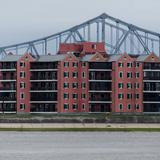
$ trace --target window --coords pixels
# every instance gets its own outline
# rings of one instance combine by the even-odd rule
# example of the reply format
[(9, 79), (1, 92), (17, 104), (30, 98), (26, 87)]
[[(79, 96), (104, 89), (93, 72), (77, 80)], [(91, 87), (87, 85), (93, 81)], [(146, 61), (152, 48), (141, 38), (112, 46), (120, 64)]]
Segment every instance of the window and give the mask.
[(77, 72), (73, 72), (72, 75), (73, 78), (77, 78), (78, 77), (78, 73)]
[(73, 67), (77, 67), (78, 65), (78, 63), (77, 62), (73, 62), (72, 65)]
[(26, 72), (22, 71), (20, 73), (20, 78), (25, 78), (25, 73)]
[(132, 78), (132, 72), (127, 72), (127, 78)]
[(119, 67), (123, 67), (123, 63), (121, 62), (119, 62), (118, 65)]
[(69, 67), (69, 62), (64, 62), (64, 67)]
[(64, 110), (68, 110), (69, 108), (69, 104), (64, 104)]
[(135, 88), (138, 89), (139, 87), (139, 83), (135, 83)]
[(25, 83), (23, 82), (20, 83), (20, 88), (23, 89), (25, 88)]
[(84, 82), (82, 82), (81, 86), (82, 88), (86, 88), (86, 83)]
[(85, 78), (85, 72), (82, 72), (82, 78)]
[(86, 63), (84, 62), (82, 62), (82, 67), (85, 67), (86, 65)]
[(25, 104), (20, 104), (20, 110), (25, 110)]
[(130, 62), (131, 63), (127, 63), (127, 67), (129, 68), (132, 67), (132, 63)]
[(73, 110), (77, 110), (78, 106), (77, 104), (73, 104), (72, 106)]
[(74, 82), (76, 83), (72, 83), (72, 88), (78, 88), (78, 83)]
[(127, 83), (127, 89), (131, 89), (132, 88), (132, 84), (131, 83)]
[(69, 83), (65, 82), (64, 84), (64, 88), (69, 88)]
[(86, 107), (85, 104), (82, 104), (82, 108), (84, 111)]
[(122, 110), (123, 110), (123, 104), (119, 104), (119, 109)]
[(75, 93), (71, 96), (75, 99), (77, 99), (78, 98), (78, 94), (76, 93)]
[(135, 66), (138, 67), (139, 67), (139, 63), (137, 61)]
[(92, 49), (96, 49), (97, 45), (96, 47), (96, 44), (92, 44)]
[(127, 106), (128, 110), (131, 110), (131, 104), (128, 104)]
[(64, 99), (68, 99), (69, 98), (69, 94), (68, 93), (64, 93)]
[(119, 77), (122, 78), (123, 78), (123, 72), (119, 72)]
[(20, 62), (20, 67), (25, 67), (25, 62)]
[(139, 110), (140, 106), (139, 108), (139, 104), (135, 104), (135, 109), (138, 110)]
[(118, 83), (118, 88), (121, 89), (123, 88), (123, 83)]
[(127, 99), (132, 99), (132, 94), (128, 93), (127, 95)]
[(124, 96), (121, 92), (119, 95), (118, 93), (118, 98), (121, 99), (123, 99)]
[(86, 94), (84, 93), (82, 93), (81, 98), (84, 99), (86, 98)]
[(64, 78), (68, 78), (69, 76), (69, 72), (64, 72)]
[(24, 93), (20, 93), (20, 98), (23, 99), (25, 98), (25, 94)]
[(139, 94), (137, 94), (135, 95), (136, 99), (139, 99)]
[(135, 75), (136, 78), (139, 78), (139, 72), (136, 72)]

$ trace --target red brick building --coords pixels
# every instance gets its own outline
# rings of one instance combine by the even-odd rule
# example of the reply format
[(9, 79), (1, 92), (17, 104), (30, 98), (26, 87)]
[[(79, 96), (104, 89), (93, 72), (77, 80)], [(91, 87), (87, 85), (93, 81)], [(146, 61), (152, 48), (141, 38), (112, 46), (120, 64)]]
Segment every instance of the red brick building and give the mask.
[(125, 113), (132, 112), (160, 112), (160, 59), (154, 54), (146, 55), (130, 55), (126, 53), (114, 55), (107, 54), (103, 43), (83, 42), (85, 43), (71, 44), (61, 44), (58, 53), (55, 55), (44, 55), (36, 57), (28, 53), (24, 55), (15, 55), (9, 54), (0, 60), (0, 112), (16, 112), (18, 113), (25, 112), (37, 113), (42, 112), (127, 112)]

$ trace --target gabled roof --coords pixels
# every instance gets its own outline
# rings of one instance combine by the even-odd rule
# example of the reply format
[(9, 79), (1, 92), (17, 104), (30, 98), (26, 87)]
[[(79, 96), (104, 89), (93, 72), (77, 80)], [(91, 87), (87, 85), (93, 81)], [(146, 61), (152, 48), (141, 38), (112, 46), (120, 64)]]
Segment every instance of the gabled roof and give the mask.
[(49, 62), (60, 61), (64, 59), (67, 55), (68, 54), (58, 54), (56, 55), (43, 55), (39, 56), (39, 58), (35, 61), (38, 62)]
[(141, 62), (145, 61), (145, 59), (150, 55), (144, 54), (143, 55), (139, 55), (139, 56), (136, 60), (136, 61), (140, 61)]
[(83, 56), (81, 59), (81, 61), (90, 61), (94, 55), (95, 54), (90, 54)]
[(19, 60), (22, 55), (6, 55), (1, 59), (0, 60), (2, 62), (15, 62)]
[(112, 54), (114, 55), (109, 55), (109, 59), (108, 62), (118, 61), (122, 55), (123, 54)]

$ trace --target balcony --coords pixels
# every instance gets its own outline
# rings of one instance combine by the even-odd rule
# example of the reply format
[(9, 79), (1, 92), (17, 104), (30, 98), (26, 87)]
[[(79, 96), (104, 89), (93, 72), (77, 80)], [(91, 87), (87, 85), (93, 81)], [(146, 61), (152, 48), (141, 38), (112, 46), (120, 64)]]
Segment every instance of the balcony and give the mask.
[(112, 70), (112, 63), (110, 62), (90, 62), (89, 65), (89, 70)]
[(111, 112), (111, 104), (90, 104), (90, 112)]
[(159, 91), (160, 93), (160, 82), (144, 82), (144, 93), (146, 91), (150, 92), (148, 91), (155, 91), (153, 92)]
[(144, 104), (144, 105), (143, 109), (144, 108), (143, 112), (160, 112), (160, 104), (157, 104), (148, 103)]
[(0, 87), (0, 92), (16, 92), (16, 87)]
[(12, 103), (4, 103), (2, 104), (1, 102), (0, 107), (0, 112), (16, 112), (16, 104)]
[(40, 70), (56, 70), (58, 65), (58, 63), (56, 62), (46, 62), (48, 63), (44, 62), (31, 62), (30, 70), (32, 71), (37, 70), (37, 71)]
[(111, 81), (112, 79), (110, 70), (109, 72), (99, 71), (90, 71), (89, 74), (89, 81), (95, 81), (93, 80), (97, 81), (100, 80), (107, 81)]
[(57, 90), (57, 82), (32, 82), (31, 85), (31, 91), (38, 90)]
[(89, 101), (111, 101), (111, 94), (109, 93), (90, 93), (89, 96)]
[(89, 90), (92, 91), (111, 91), (112, 89), (112, 83), (110, 82), (89, 82)]
[(1, 62), (0, 65), (0, 71), (4, 71), (2, 70), (6, 71), (9, 71), (14, 70), (12, 71), (16, 70), (16, 62)]
[(57, 112), (56, 104), (50, 104), (44, 103), (46, 104), (40, 103), (42, 104), (31, 104), (31, 112), (34, 112), (32, 113), (37, 112)]
[(146, 70), (160, 70), (160, 63), (154, 63), (156, 62), (152, 63), (144, 63), (143, 69)]
[(143, 97), (143, 101), (146, 102), (160, 102), (160, 93), (144, 93)]
[(34, 72), (33, 74), (33, 71), (30, 79), (31, 81), (34, 80), (32, 81), (37, 80), (37, 81), (40, 80), (57, 80), (57, 72)]
[(0, 101), (16, 101), (16, 93), (8, 92), (1, 92), (0, 95)]
[(34, 101), (57, 101), (57, 93), (52, 93), (48, 92), (44, 93), (42, 92), (38, 92), (36, 93), (31, 93), (31, 99), (29, 100)]

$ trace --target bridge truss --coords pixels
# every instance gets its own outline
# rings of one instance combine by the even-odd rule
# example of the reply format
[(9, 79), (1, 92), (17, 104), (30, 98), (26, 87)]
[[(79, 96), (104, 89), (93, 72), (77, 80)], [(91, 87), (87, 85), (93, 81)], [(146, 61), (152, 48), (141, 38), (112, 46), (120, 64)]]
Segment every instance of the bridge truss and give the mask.
[(160, 34), (158, 33), (141, 28), (132, 24), (127, 23), (121, 20), (108, 15), (104, 13), (99, 16), (89, 20), (79, 25), (77, 25), (71, 28), (61, 32), (48, 36), (38, 39), (17, 44), (6, 46), (0, 47), (0, 55), (2, 56), (10, 52), (14, 54), (23, 54), (27, 52), (31, 53), (36, 56), (51, 53), (57, 53), (60, 43), (73, 43), (89, 41), (96, 42), (104, 42), (106, 46), (106, 49), (109, 54), (117, 54), (126, 52), (132, 54), (148, 54), (153, 52), (160, 56)]

